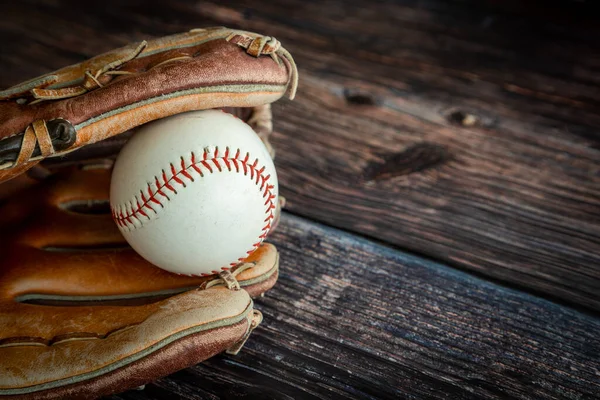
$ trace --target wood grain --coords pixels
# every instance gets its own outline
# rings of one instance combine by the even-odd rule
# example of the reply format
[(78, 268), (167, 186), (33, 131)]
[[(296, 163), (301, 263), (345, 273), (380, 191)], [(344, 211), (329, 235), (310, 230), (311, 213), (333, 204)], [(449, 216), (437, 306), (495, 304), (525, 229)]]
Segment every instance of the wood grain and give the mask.
[(590, 3), (564, 1), (550, 6), (545, 2), (441, 2), (383, 1), (321, 2), (281, 0), (274, 2), (243, 2), (130, 1), (88, 10), (85, 1), (4, 2), (1, 7), (0, 34), (2, 41), (0, 86), (4, 87), (133, 41), (211, 25), (227, 25), (271, 34), (281, 40), (297, 60), (301, 75), (299, 95), (295, 102), (281, 101), (275, 105), (277, 162), (283, 194), (289, 199), (289, 212), (371, 237), (409, 251), (569, 304), (600, 310), (600, 77), (600, 35)]
[[(277, 162), (282, 192), (288, 199), (288, 211), (274, 240), (282, 252), (282, 271), (279, 285), (256, 303), (266, 317), (238, 357), (220, 356), (149, 385), (145, 390), (128, 392), (112, 399), (206, 399), (451, 398), (592, 399), (600, 393), (600, 321), (595, 317), (428, 261), (419, 255), (553, 299), (598, 312), (600, 307), (600, 37), (594, 8), (586, 2), (519, 2), (368, 1), (364, 0), (316, 2), (304, 0), (205, 2), (139, 0), (96, 4), (79, 1), (24, 1), (0, 3), (0, 87), (5, 87), (131, 42), (211, 25), (227, 25), (277, 36), (295, 57), (302, 73), (298, 99), (275, 104)], [(354, 236), (347, 230), (386, 243), (388, 247)], [(346, 230), (342, 231), (319, 225), (314, 220)]]
[(128, 392), (111, 399), (320, 399), (343, 398), (357, 399), (452, 398), (585, 399), (600, 393), (600, 320), (538, 298), (498, 286), (434, 263), (286, 214), (273, 240), (280, 250), (282, 262), (280, 279), (276, 287), (256, 303), (266, 318), (238, 356), (221, 356), (148, 385), (143, 392)]

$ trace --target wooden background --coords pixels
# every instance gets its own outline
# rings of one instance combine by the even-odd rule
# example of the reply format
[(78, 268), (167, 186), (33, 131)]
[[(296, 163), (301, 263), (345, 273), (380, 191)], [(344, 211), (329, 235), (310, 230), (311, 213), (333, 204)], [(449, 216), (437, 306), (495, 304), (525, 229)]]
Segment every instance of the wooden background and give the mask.
[(276, 36), (294, 56), (301, 72), (298, 99), (274, 104), (276, 161), (283, 194), (289, 202), (281, 227), (272, 240), (282, 252), (282, 273), (278, 285), (257, 303), (266, 317), (239, 356), (221, 356), (113, 399), (343, 398), (598, 398), (600, 393), (600, 73), (600, 31), (594, 7), (587, 2), (485, 1), (331, 1), (283, 0), (258, 2), (148, 1), (99, 2), (22, 0), (0, 4), (0, 87), (4, 87), (132, 42), (200, 27), (223, 25)]

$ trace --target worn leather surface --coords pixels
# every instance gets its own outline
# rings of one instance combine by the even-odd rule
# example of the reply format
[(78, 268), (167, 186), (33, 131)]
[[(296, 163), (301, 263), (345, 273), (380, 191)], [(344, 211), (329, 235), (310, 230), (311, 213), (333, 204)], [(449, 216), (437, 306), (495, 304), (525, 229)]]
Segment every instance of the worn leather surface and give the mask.
[[(39, 399), (94, 398), (136, 387), (201, 361), (223, 351), (237, 352), (261, 319), (251, 300), (273, 287), (278, 277), (279, 256), (275, 247), (265, 243), (241, 264), (219, 275), (194, 277), (172, 274), (151, 265), (129, 248), (112, 220), (108, 203), (111, 160), (134, 128), (152, 120), (187, 111), (220, 108), (239, 116), (255, 130), (273, 154), (268, 138), (272, 130), (270, 103), (287, 94), (293, 98), (297, 83), (297, 71), (291, 55), (272, 37), (220, 27), (189, 32), (131, 45), (0, 91), (0, 176), (0, 398)], [(66, 121), (77, 133), (73, 143), (61, 149), (52, 141), (50, 125), (59, 118)], [(10, 162), (1, 151), (17, 143), (16, 159)]]
[(247, 268), (235, 277), (243, 290), (228, 290), (220, 277), (189, 277), (172, 274), (152, 266), (128, 248), (111, 218), (107, 204), (110, 173), (106, 163), (94, 166), (61, 168), (39, 183), (25, 175), (0, 185), (0, 358), (0, 394), (30, 398), (94, 397), (134, 387), (201, 361), (231, 347), (244, 338), (254, 317), (251, 296), (259, 295), (273, 286), (277, 278), (278, 254), (273, 245), (265, 244), (239, 267)]
[(120, 392), (143, 385), (149, 381), (160, 378), (180, 368), (196, 364), (198, 360), (210, 357), (222, 351), (226, 343), (230, 342), (232, 336), (238, 337), (241, 331), (247, 330), (247, 323), (245, 320), (233, 325), (189, 335), (183, 340), (175, 341), (152, 353), (137, 362), (121, 368), (116, 369), (113, 373), (89, 379), (84, 385), (78, 384), (69, 384), (53, 389), (42, 390), (33, 394), (27, 395), (0, 397), (0, 398), (33, 399), (37, 400), (52, 399), (91, 399), (110, 394)]
[[(5, 162), (0, 165), (0, 182), (18, 175), (45, 158), (59, 156), (88, 144), (98, 142), (150, 121), (185, 111), (227, 107), (253, 107), (274, 102), (287, 92), (293, 97), (297, 80), (295, 63), (275, 39), (257, 34), (220, 27), (194, 31), (150, 41), (145, 45), (137, 43), (40, 77), (0, 92), (0, 150), (4, 141), (15, 136), (24, 136), (29, 126), (44, 127), (48, 122), (60, 118), (67, 120), (76, 128), (77, 136), (74, 144), (63, 150), (58, 150), (45, 146), (39, 156), (25, 154), (19, 162)], [(48, 141), (36, 129), (36, 135), (22, 142), (21, 147), (31, 147)]]

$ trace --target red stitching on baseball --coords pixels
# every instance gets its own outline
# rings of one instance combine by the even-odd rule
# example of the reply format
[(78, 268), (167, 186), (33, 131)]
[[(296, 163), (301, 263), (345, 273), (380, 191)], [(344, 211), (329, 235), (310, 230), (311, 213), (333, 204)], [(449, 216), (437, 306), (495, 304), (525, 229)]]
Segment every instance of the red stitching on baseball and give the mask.
[(229, 161), (227, 158), (228, 149), (225, 156), (223, 159), (224, 162), (228, 171), (231, 171), (231, 166)]
[(212, 159), (213, 162), (216, 166), (220, 173), (221, 171), (222, 173), (222, 169), (217, 159), (215, 158)]
[[(148, 186), (148, 190), (149, 198), (150, 201), (154, 202), (154, 203), (162, 206), (162, 202), (161, 204), (154, 196), (150, 187), (151, 186)], [(160, 191), (156, 192), (159, 193), (160, 193)]]
[[(157, 197), (158, 193), (169, 201), (171, 199), (162, 191), (165, 187), (177, 195), (177, 192), (169, 182), (174, 181), (186, 187), (183, 177), (193, 182), (194, 178), (190, 173), (192, 169), (202, 177), (204, 176), (202, 167), (210, 173), (215, 172), (209, 161), (215, 165), (219, 172), (223, 171), (220, 160), (226, 165), (228, 171), (232, 171), (231, 162), (235, 167), (236, 173), (240, 173), (239, 163), (241, 163), (245, 176), (250, 170), (250, 178), (259, 188), (260, 192), (265, 200), (265, 225), (258, 236), (258, 242), (252, 244), (252, 248), (244, 253), (249, 256), (259, 247), (270, 231), (274, 217), (273, 211), (276, 207), (274, 200), (276, 196), (272, 191), (275, 186), (268, 184), (271, 175), (264, 175), (266, 167), (258, 168), (258, 158), (251, 165), (249, 162), (250, 154), (246, 153), (244, 158), (240, 159), (241, 150), (237, 149), (234, 157), (230, 157), (230, 149), (226, 148), (225, 154), (220, 157), (218, 147), (216, 147), (212, 158), (207, 158), (211, 155), (206, 148), (201, 159), (197, 160), (195, 153), (191, 152), (191, 163), (187, 167), (182, 156), (181, 161), (181, 169), (176, 169), (174, 165), (170, 163), (171, 177), (167, 177), (165, 170), (161, 171), (162, 184), (158, 176), (154, 177), (155, 190), (149, 182), (147, 186), (148, 198), (144, 194), (144, 190), (140, 191), (142, 203), (135, 197), (136, 208), (124, 214), (123, 209), (124, 205), (113, 208), (111, 205), (111, 213), (116, 223), (121, 227), (135, 228), (132, 217), (141, 222), (139, 215), (150, 218), (143, 208), (148, 208), (157, 213), (150, 205), (150, 202), (157, 204), (164, 208), (164, 204)], [(244, 262), (245, 258), (240, 257), (237, 262)], [(230, 267), (236, 266), (236, 262), (231, 262)], [(223, 269), (228, 267), (220, 267)]]
[(192, 165), (192, 166), (196, 172), (200, 174), (201, 178), (202, 177), (204, 176), (200, 168), (195, 164)]
[(192, 176), (187, 172), (185, 164), (183, 157), (181, 157), (181, 172), (182, 174), (193, 182), (194, 182), (194, 180)]
[[(138, 212), (147, 218), (149, 218), (147, 214), (143, 211), (143, 208), (139, 208), (138, 210)], [(139, 207), (139, 203), (138, 206)]]
[(179, 178), (177, 176), (178, 173), (182, 171), (176, 171), (176, 170), (173, 164), (170, 164), (172, 175), (172, 179), (173, 179), (178, 183), (183, 186), (186, 187), (185, 183)]
[(164, 186), (168, 188), (170, 190), (176, 194), (177, 194), (177, 191), (169, 184), (169, 180), (168, 180), (165, 172), (163, 169), (162, 174), (163, 179), (164, 183)]
[(211, 172), (209, 173), (213, 173), (212, 167), (208, 163), (208, 162), (203, 160), (202, 162), (201, 160), (201, 164)]

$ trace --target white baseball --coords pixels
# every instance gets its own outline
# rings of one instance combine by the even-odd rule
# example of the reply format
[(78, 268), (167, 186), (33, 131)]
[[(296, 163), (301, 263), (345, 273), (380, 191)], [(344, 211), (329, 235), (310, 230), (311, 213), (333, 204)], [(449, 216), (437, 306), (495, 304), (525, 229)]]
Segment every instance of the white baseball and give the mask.
[(271, 228), (278, 199), (278, 184), (273, 162), (265, 146), (250, 126), (233, 116), (222, 111), (208, 110), (180, 114), (147, 124), (138, 129), (119, 154), (112, 174), (110, 200), (113, 217), (124, 237), (134, 250), (151, 263), (166, 270), (180, 274), (199, 275), (215, 273), (237, 264), (259, 247)]

